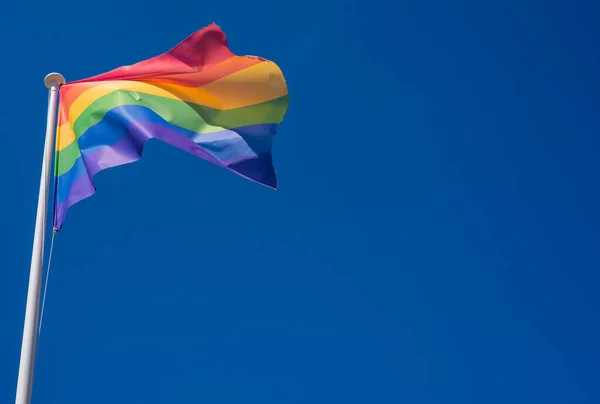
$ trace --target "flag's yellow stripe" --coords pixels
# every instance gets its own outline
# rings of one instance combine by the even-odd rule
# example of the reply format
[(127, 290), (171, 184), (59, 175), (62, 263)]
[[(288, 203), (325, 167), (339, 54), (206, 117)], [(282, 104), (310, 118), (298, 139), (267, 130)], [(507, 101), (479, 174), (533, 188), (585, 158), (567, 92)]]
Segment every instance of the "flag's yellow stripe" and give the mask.
[(75, 141), (76, 137), (74, 132), (69, 121), (68, 123), (63, 124), (58, 127), (56, 143), (56, 151), (59, 151), (65, 148)]

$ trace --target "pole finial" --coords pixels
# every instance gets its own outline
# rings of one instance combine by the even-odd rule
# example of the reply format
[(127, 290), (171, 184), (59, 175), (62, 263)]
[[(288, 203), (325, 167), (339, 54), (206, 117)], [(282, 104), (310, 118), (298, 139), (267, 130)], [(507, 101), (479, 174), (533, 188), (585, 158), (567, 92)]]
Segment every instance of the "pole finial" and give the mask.
[(47, 88), (49, 88), (53, 85), (64, 85), (66, 82), (65, 78), (59, 73), (54, 72), (49, 74), (45, 77), (44, 82)]

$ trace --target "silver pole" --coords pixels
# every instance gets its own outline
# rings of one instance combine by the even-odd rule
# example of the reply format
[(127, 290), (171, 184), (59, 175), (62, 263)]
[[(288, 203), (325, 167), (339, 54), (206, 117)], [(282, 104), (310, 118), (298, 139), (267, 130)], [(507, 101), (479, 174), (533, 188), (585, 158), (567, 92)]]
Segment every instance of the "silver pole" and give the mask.
[(51, 171), (52, 152), (56, 128), (56, 112), (58, 101), (58, 94), (60, 86), (66, 83), (63, 76), (57, 73), (48, 74), (44, 81), (49, 90), (46, 132), (39, 193), (29, 280), (24, 327), (15, 404), (30, 404), (32, 390), (37, 337), (43, 259), (48, 199)]

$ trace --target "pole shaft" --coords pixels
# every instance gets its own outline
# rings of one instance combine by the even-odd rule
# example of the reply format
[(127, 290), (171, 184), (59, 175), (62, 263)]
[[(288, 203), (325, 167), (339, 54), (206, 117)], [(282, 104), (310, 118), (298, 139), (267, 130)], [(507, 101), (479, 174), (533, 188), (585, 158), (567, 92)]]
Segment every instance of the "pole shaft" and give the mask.
[(37, 330), (39, 311), (45, 233), (47, 228), (46, 223), (49, 189), (51, 173), (51, 163), (56, 127), (56, 112), (60, 82), (56, 81), (49, 84), (49, 95), (45, 141), (41, 175), (31, 263), (23, 334), (15, 404), (30, 404), (32, 390), (37, 338)]

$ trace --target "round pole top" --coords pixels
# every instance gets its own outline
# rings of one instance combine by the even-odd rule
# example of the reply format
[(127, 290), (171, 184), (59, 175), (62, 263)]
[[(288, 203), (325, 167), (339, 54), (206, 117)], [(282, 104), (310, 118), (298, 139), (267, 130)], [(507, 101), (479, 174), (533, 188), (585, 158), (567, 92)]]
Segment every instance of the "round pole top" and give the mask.
[(54, 72), (49, 74), (45, 77), (44, 82), (47, 88), (49, 88), (53, 85), (64, 85), (66, 82), (65, 78), (60, 73), (56, 73)]

